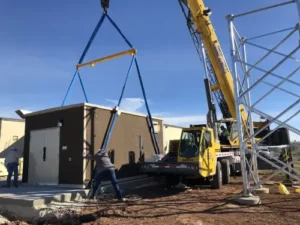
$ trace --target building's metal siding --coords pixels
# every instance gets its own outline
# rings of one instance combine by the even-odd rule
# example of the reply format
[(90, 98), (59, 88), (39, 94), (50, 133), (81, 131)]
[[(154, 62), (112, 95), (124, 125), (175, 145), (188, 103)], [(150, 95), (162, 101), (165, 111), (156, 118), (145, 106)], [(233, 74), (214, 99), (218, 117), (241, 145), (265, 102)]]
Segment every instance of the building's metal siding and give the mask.
[[(102, 144), (111, 116), (111, 111), (106, 109), (99, 108), (95, 108), (88, 106), (80, 106), (80, 107), (58, 110), (30, 116), (26, 118), (24, 157), (23, 181), (27, 183), (28, 175), (28, 161), (30, 134), (31, 130), (48, 128), (57, 126), (58, 121), (62, 120), (63, 124), (60, 134), (60, 157), (59, 180), (59, 184), (84, 184), (83, 178), (85, 177), (87, 182), (91, 177), (92, 164), (87, 160), (84, 166), (83, 151), (85, 146), (85, 152), (96, 152)], [(139, 158), (139, 136), (142, 135), (143, 145), (143, 149), (146, 158), (154, 154), (154, 149), (147, 123), (147, 118), (142, 116), (134, 115), (126, 113), (122, 113), (117, 120), (107, 149), (115, 148), (115, 166), (118, 171), (116, 176), (123, 177), (137, 175), (136, 165), (129, 165), (129, 151), (135, 152), (135, 161), (137, 162)], [(160, 131), (157, 135), (158, 143), (161, 150), (163, 149), (162, 120), (156, 120), (160, 127)], [(62, 146), (67, 146), (67, 150), (62, 150)]]
[[(154, 154), (154, 148), (148, 126), (146, 117), (138, 116), (125, 113), (121, 113), (117, 120), (108, 146), (108, 150), (115, 149), (115, 166), (118, 171), (116, 176), (121, 177), (136, 175), (136, 165), (129, 165), (129, 152), (131, 151), (135, 152), (135, 161), (137, 162), (140, 156), (139, 149), (139, 136), (142, 135), (143, 145), (143, 149), (146, 158)], [(100, 109), (94, 109), (94, 114), (92, 113), (93, 109), (88, 107), (87, 110), (86, 125), (86, 134), (87, 152), (91, 151), (92, 148), (95, 153), (99, 149), (103, 142), (103, 139), (105, 135), (111, 115), (111, 111)], [(161, 128), (159, 133), (157, 135), (158, 143), (161, 150), (163, 149), (162, 122), (161, 120), (156, 120)], [(90, 177), (90, 171), (87, 171), (87, 178)], [(92, 125), (93, 121), (95, 125)], [(91, 168), (89, 165), (87, 168)]]
[[(27, 183), (28, 175), (29, 152), (30, 132), (32, 130), (43, 129), (47, 128), (56, 127), (59, 121), (63, 121), (63, 126), (61, 127), (60, 138), (60, 153), (59, 184), (82, 184), (83, 170), (82, 171), (83, 165), (82, 155), (83, 149), (83, 107), (84, 106), (80, 107), (57, 111), (36, 115), (30, 116), (26, 118), (25, 138), (24, 153), (24, 160), (23, 181)], [(67, 146), (67, 150), (62, 150), (62, 146)], [(71, 157), (71, 161), (69, 160)]]

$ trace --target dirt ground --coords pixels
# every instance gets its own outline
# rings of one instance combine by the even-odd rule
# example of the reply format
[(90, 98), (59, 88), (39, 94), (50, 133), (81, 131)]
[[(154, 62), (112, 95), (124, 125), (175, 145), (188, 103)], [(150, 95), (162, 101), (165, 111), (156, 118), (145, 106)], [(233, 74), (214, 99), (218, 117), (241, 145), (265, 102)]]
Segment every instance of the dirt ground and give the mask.
[(208, 225), (245, 224), (249, 225), (254, 224), (264, 224), (273, 225), (282, 224), (286, 225), (291, 224), (300, 224), (300, 194), (295, 193), (295, 188), (288, 188), (291, 195), (280, 195), (278, 192), (278, 185), (270, 185), (270, 194), (260, 194), (262, 203), (258, 206), (251, 206), (237, 205), (232, 199), (241, 192), (241, 177), (233, 179), (232, 184), (224, 186), (221, 190), (212, 190), (208, 188), (193, 188), (181, 191), (177, 189), (167, 190), (163, 187), (159, 186), (144, 188), (133, 193), (141, 197), (140, 199), (129, 198), (128, 203), (110, 203), (98, 202), (92, 203), (91, 207), (82, 210), (82, 215), (91, 213), (93, 211), (101, 217), (94, 222), (84, 223), (87, 224), (134, 225), (149, 224), (153, 225), (160, 224), (166, 225), (170, 224), (175, 225), (186, 225), (190, 224), (199, 225)]
[(300, 194), (295, 193), (295, 188), (289, 187), (290, 195), (280, 195), (278, 192), (278, 185), (276, 184), (265, 186), (270, 188), (270, 194), (260, 194), (262, 203), (258, 206), (248, 206), (236, 204), (233, 200), (242, 190), (241, 177), (233, 178), (232, 184), (223, 186), (221, 190), (212, 190), (209, 188), (204, 188), (194, 187), (186, 190), (178, 189), (167, 190), (164, 186), (153, 186), (131, 191), (128, 196), (128, 202), (122, 203), (100, 200), (96, 201), (92, 201), (78, 214), (72, 216), (75, 220), (72, 219), (66, 220), (62, 223), (50, 223), (53, 224), (90, 224), (113, 225), (175, 225), (222, 225), (245, 224), (249, 225), (256, 224), (279, 225), (300, 224)]

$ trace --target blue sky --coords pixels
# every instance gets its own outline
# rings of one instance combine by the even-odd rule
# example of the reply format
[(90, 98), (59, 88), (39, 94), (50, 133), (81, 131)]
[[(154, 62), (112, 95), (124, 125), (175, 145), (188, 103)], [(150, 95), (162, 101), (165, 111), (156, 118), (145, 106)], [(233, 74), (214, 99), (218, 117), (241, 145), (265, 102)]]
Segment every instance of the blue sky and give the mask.
[[(0, 41), (1, 49), (0, 53), (1, 85), (0, 92), (1, 116), (13, 116), (16, 109), (36, 110), (59, 106), (62, 101), (75, 69), (76, 64), (93, 30), (101, 15), (102, 11), (98, 0), (86, 1), (81, 0), (47, 1), (34, 0), (26, 1), (13, 1), (5, 0), (0, 2), (0, 24), (1, 30)], [(153, 1), (147, 0), (111, 0), (109, 13), (138, 51), (138, 57), (151, 111), (157, 116), (166, 118), (168, 122), (180, 125), (185, 125), (204, 121), (207, 108), (203, 83), (203, 67), (199, 60), (188, 32), (183, 16), (176, 0)], [(83, 68), (81, 72), (90, 103), (108, 106), (114, 106), (119, 96), (130, 60), (128, 56), (97, 65), (93, 68)], [(295, 5), (290, 5), (272, 11), (242, 18), (236, 21), (237, 28), (245, 37), (249, 37), (293, 26), (297, 23), (297, 13)], [(227, 22), (225, 18), (226, 14), (242, 12), (276, 3), (283, 2), (278, 0), (261, 1), (257, 0), (243, 2), (236, 0), (223, 1), (211, 0), (206, 2), (207, 6), (211, 7), (213, 12), (211, 18), (220, 41), (224, 53), (230, 67), (229, 43)], [(85, 60), (86, 61), (129, 49), (128, 47), (106, 19)], [(144, 106), (136, 72), (133, 69), (124, 97), (123, 109), (144, 112)], [(281, 93), (274, 92), (273, 97), (257, 106), (273, 115), (283, 110), (282, 106), (289, 105), (285, 96)], [(66, 105), (85, 101), (77, 79), (66, 103)], [(254, 42), (270, 48), (285, 36), (281, 34), (267, 39), (261, 39)], [(249, 62), (253, 62), (266, 52), (249, 47)], [(286, 54), (297, 45), (298, 33), (281, 50)], [(294, 62), (277, 70), (285, 75), (299, 65)], [(283, 57), (274, 57), (265, 62), (261, 67), (269, 69)], [(254, 101), (270, 87), (258, 87), (257, 95), (253, 94)], [(296, 86), (286, 86), (289, 90), (296, 91)], [(269, 82), (277, 83), (279, 79), (269, 78)], [(295, 75), (292, 79), (299, 82), (299, 75)], [(257, 77), (263, 74), (256, 72)], [(295, 123), (299, 126), (299, 118)]]

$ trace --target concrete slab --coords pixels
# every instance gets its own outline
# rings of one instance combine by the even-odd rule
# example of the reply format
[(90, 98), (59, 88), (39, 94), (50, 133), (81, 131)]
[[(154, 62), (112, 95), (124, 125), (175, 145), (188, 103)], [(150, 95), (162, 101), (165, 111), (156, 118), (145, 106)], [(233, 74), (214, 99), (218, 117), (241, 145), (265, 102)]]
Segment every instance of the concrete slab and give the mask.
[(15, 204), (27, 206), (36, 206), (49, 203), (52, 201), (70, 201), (86, 197), (87, 190), (83, 189), (68, 189), (49, 187), (22, 187), (20, 188), (0, 188), (0, 196), (1, 204)]
[[(14, 216), (27, 220), (31, 220), (34, 218), (46, 215), (45, 211), (48, 207), (50, 203), (55, 202), (63, 202), (80, 201), (87, 197), (89, 190), (87, 189), (71, 188), (67, 188), (48, 186), (39, 186), (31, 187), (25, 184), (23, 187), (21, 183), (20, 188), (0, 188), (0, 211), (8, 212)], [(119, 179), (119, 185), (122, 190), (137, 188), (143, 186), (148, 186), (154, 184), (158, 182), (157, 178), (153, 177), (135, 177), (123, 179)], [(115, 191), (114, 190), (109, 180), (105, 182), (103, 182), (101, 186), (103, 194), (107, 194)]]
[(45, 187), (25, 187), (21, 188), (0, 188), (0, 210), (21, 218), (30, 220), (31, 219), (40, 216), (40, 210), (44, 208), (49, 204), (54, 201), (62, 202), (67, 201), (82, 200), (86, 195), (88, 190), (78, 189), (68, 189)]

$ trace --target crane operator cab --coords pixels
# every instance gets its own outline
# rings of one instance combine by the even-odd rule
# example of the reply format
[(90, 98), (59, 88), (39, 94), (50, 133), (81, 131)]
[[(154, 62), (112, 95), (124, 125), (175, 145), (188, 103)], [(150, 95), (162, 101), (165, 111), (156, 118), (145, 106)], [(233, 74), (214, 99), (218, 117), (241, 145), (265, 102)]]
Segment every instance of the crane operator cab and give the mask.
[[(237, 147), (239, 146), (238, 133), (238, 125), (236, 120), (230, 119), (223, 119), (219, 121), (218, 122), (217, 130), (219, 131), (218, 135), (220, 143), (220, 144), (224, 146), (225, 145), (233, 147)], [(246, 131), (244, 126), (243, 128), (243, 132), (246, 132), (250, 133), (250, 129), (248, 126)], [(247, 143), (247, 144), (250, 148), (251, 144), (250, 139)], [(256, 137), (255, 136), (255, 140), (257, 141), (260, 139)]]
[(228, 129), (223, 125), (221, 125), (220, 128), (221, 132), (219, 134), (219, 139), (221, 144), (230, 144), (229, 141), (230, 137), (230, 133)]
[(232, 119), (223, 119), (218, 121), (217, 120), (217, 125), (218, 137), (221, 145), (228, 145), (237, 146), (238, 144), (238, 130), (237, 121)]
[(213, 129), (209, 128), (205, 126), (191, 125), (191, 128), (184, 128), (181, 136), (180, 143), (178, 147), (178, 162), (193, 163), (199, 166), (199, 174), (203, 177), (207, 177), (215, 173), (215, 167), (217, 158), (216, 157), (216, 149), (220, 149), (219, 145), (217, 146), (215, 142), (213, 133)]
[(201, 130), (186, 130), (182, 132), (182, 136), (181, 138), (179, 155), (182, 157), (188, 158), (192, 158), (197, 157), (199, 153), (199, 149), (201, 134)]

